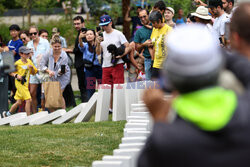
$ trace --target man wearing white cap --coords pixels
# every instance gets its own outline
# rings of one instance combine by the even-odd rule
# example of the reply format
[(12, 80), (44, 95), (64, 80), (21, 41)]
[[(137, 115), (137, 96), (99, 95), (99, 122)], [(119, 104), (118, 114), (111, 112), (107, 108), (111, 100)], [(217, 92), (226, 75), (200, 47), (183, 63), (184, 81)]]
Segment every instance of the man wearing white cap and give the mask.
[[(244, 85), (248, 86), (250, 83), (250, 63), (244, 56), (235, 56), (223, 57), (219, 46), (216, 39), (202, 25), (195, 24), (178, 27), (170, 33), (167, 41), (168, 51), (168, 58), (165, 62), (162, 74), (162, 78), (167, 83), (172, 85), (175, 92), (175, 98), (164, 100), (164, 93), (159, 89), (148, 89), (144, 94), (143, 99), (154, 120), (154, 127), (138, 160), (138, 167), (154, 167), (158, 166), (171, 167), (211, 167), (217, 166), (234, 167), (239, 165), (244, 167), (249, 166), (250, 162), (249, 156), (250, 152), (250, 107), (249, 103), (250, 97), (250, 93), (248, 90), (244, 96), (237, 96), (235, 92), (217, 86), (217, 80), (224, 63), (225, 63), (230, 70), (235, 73)], [(170, 110), (175, 111), (176, 115), (175, 119), (170, 122), (166, 121)]]
[(173, 22), (173, 18), (175, 13), (174, 9), (170, 7), (167, 7), (164, 14), (166, 22), (166, 24), (172, 27), (173, 28), (175, 28), (176, 24)]

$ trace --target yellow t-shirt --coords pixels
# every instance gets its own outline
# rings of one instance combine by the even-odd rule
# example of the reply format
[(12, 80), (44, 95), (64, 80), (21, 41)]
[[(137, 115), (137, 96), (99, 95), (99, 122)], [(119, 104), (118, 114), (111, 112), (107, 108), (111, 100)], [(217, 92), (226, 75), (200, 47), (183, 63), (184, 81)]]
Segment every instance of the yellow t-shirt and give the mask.
[(154, 54), (154, 62), (153, 67), (161, 69), (164, 61), (167, 56), (167, 51), (166, 42), (165, 44), (167, 34), (172, 30), (172, 27), (171, 27), (166, 24), (160, 29), (155, 29), (154, 27), (150, 38), (154, 46), (155, 51)]
[(28, 88), (30, 75), (31, 73), (31, 69), (30, 71), (29, 65), (32, 65), (34, 69), (35, 73), (37, 73), (37, 69), (34, 65), (30, 59), (27, 59), (27, 63), (24, 63), (20, 58), (19, 60), (15, 62), (16, 67), (17, 71), (14, 73), (24, 77), (26, 81), (23, 81), (23, 84), (22, 82), (15, 79), (15, 85), (17, 90), (15, 95), (15, 99), (18, 100), (18, 99), (25, 100), (30, 99), (30, 94)]

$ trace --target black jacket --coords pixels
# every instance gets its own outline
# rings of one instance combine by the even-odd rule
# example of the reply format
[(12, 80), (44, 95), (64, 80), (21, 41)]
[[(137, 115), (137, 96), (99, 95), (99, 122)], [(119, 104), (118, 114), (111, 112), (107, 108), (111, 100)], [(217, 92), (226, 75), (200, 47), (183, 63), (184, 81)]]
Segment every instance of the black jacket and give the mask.
[[(75, 46), (73, 52), (75, 55), (75, 68), (79, 68), (79, 67), (83, 66), (84, 62), (83, 64), (83, 54), (80, 50), (78, 46), (79, 42), (79, 31), (77, 37), (75, 41)], [(86, 42), (86, 38), (81, 39), (84, 41), (82, 42)]]
[(204, 131), (193, 124), (184, 120), (177, 116), (176, 120), (171, 124), (161, 123), (155, 123), (151, 134), (147, 141), (145, 146), (139, 158), (138, 163), (138, 167), (238, 167), (236, 166), (245, 167), (249, 167), (250, 165), (250, 103), (250, 63), (246, 58), (238, 55), (230, 55), (226, 57), (226, 67), (234, 73), (239, 80), (240, 80), (247, 90), (243, 96), (238, 96), (236, 109), (232, 118), (224, 128), (218, 131), (212, 132)]

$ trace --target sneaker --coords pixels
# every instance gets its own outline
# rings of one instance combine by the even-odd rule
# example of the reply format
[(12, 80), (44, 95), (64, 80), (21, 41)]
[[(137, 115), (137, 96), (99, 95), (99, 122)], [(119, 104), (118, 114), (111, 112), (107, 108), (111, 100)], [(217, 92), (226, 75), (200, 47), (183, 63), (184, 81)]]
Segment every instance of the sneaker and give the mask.
[(5, 111), (4, 110), (3, 115), (4, 118), (7, 117), (11, 116), (11, 114), (8, 110), (7, 112)]
[(109, 109), (109, 114), (112, 114), (113, 112), (113, 110), (111, 109)]
[(5, 114), (6, 116), (6, 111), (3, 111), (2, 113), (2, 117), (5, 118), (6, 117)]

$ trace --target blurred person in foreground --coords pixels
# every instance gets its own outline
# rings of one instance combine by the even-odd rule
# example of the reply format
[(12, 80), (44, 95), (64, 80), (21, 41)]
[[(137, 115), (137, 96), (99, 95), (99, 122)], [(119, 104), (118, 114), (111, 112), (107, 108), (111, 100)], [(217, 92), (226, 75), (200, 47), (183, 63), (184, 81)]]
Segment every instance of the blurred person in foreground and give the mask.
[[(151, 114), (154, 120), (154, 125), (151, 136), (149, 137), (143, 150), (139, 158), (138, 165), (140, 167), (156, 166), (181, 167), (185, 166), (200, 167), (222, 166), (233, 167), (240, 165), (245, 167), (249, 165), (250, 161), (249, 157), (250, 151), (250, 120), (249, 105), (250, 95), (248, 90), (243, 96), (239, 96), (233, 91), (217, 86), (217, 81), (219, 73), (223, 67), (223, 64), (236, 75), (246, 88), (249, 89), (250, 79), (250, 63), (244, 56), (234, 55), (223, 57), (222, 53), (216, 38), (212, 36), (210, 32), (201, 25), (187, 25), (176, 28), (167, 40), (168, 46), (168, 58), (164, 65), (162, 76), (167, 86), (171, 85), (174, 92), (172, 98), (165, 100), (163, 91), (159, 89), (148, 89), (144, 94), (143, 99)], [(176, 112), (176, 117), (170, 121), (167, 118), (172, 111)]]

